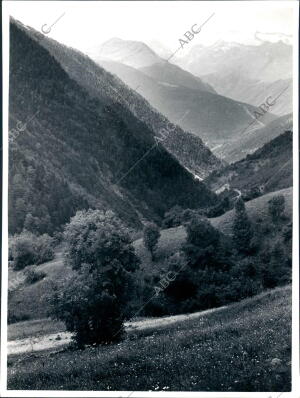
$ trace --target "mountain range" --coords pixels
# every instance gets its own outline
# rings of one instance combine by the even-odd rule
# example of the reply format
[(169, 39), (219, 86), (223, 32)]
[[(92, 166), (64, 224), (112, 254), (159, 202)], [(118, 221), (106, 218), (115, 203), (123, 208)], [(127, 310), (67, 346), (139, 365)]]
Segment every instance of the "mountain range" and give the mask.
[[(216, 195), (200, 182), (159, 142), (155, 141), (155, 131), (150, 128), (151, 123), (161, 123), (161, 127), (166, 127), (167, 119), (156, 114), (156, 120), (146, 123), (136, 117), (118, 98), (124, 95), (122, 82), (92, 62), (89, 58), (13, 21), (10, 27), (10, 130), (22, 122), (27, 127), (10, 143), (9, 204), (10, 233), (20, 232), (23, 227), (41, 232), (52, 232), (70, 219), (76, 210), (89, 207), (114, 210), (128, 225), (137, 228), (146, 219), (159, 222), (165, 211), (176, 205), (189, 208), (213, 205), (217, 202)], [(210, 162), (220, 163), (198, 139), (198, 145)], [(153, 113), (142, 98), (144, 117), (152, 118)], [(126, 87), (126, 93), (136, 98), (136, 94)], [(87, 73), (89, 67), (94, 67), (92, 74)], [(183, 133), (178, 129), (178, 135)]]
[[(137, 91), (155, 108), (167, 116), (170, 121), (178, 124), (184, 129), (202, 138), (205, 143), (212, 149), (223, 145), (227, 140), (235, 137), (255, 119), (255, 112), (259, 112), (258, 108), (243, 102), (239, 102), (218, 94), (212, 86), (183, 69), (161, 58), (156, 54), (145, 43), (113, 39), (90, 51), (89, 55), (99, 64), (116, 75), (132, 88)], [(264, 125), (276, 118), (269, 112), (261, 116), (260, 123)], [(179, 117), (188, 111), (188, 116), (182, 119)]]
[(265, 41), (261, 39), (254, 45), (248, 45), (220, 40), (210, 46), (206, 47), (199, 45), (194, 46), (184, 57), (175, 58), (174, 62), (213, 86), (216, 91), (220, 94), (236, 100), (245, 102), (257, 106), (264, 102), (269, 95), (274, 98), (286, 89), (280, 100), (272, 108), (271, 112), (280, 116), (292, 112), (292, 46), (288, 43), (281, 40), (275, 42)]

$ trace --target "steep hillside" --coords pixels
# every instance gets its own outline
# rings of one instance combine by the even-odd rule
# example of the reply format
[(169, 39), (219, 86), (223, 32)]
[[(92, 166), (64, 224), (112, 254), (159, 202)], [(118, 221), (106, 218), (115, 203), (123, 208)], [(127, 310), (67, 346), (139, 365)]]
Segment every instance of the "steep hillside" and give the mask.
[(239, 160), (243, 158), (248, 154), (252, 153), (268, 142), (281, 134), (285, 131), (293, 129), (293, 120), (292, 113), (284, 116), (277, 118), (265, 126), (257, 128), (257, 124), (252, 125), (241, 134), (223, 145), (222, 147), (216, 149), (215, 153), (226, 161), (231, 163)]
[[(205, 206), (216, 201), (215, 195), (208, 190), (205, 185), (196, 181), (190, 173), (183, 168), (173, 156), (160, 145), (156, 146), (154, 131), (132, 114), (127, 108), (116, 102), (113, 105), (107, 96), (93, 95), (81, 86), (64, 70), (56, 59), (37, 41), (32, 38), (33, 32), (12, 23), (10, 34), (10, 128), (13, 129), (21, 123), (25, 124), (25, 129), (11, 142), (10, 149), (9, 203), (10, 233), (20, 231), (26, 223), (39, 223), (35, 230), (51, 232), (65, 222), (76, 209), (90, 207), (113, 209), (124, 221), (137, 228), (144, 218), (159, 220), (166, 210), (177, 203), (185, 207), (193, 207)], [(109, 79), (117, 83), (108, 87), (119, 95), (120, 85), (106, 72), (99, 67), (99, 76), (103, 81)], [(82, 71), (77, 68), (74, 73)], [(69, 212), (64, 211), (70, 206)], [(132, 167), (138, 162), (138, 167)]]
[(152, 65), (138, 69), (148, 76), (152, 77), (155, 81), (164, 85), (169, 86), (177, 87), (179, 86), (197, 90), (210, 92), (216, 94), (216, 91), (209, 84), (205, 83), (198, 77), (197, 77), (175, 65), (169, 62), (159, 62)]
[(140, 69), (147, 75), (151, 77), (156, 81), (160, 81), (166, 84), (174, 84), (180, 86), (194, 89), (198, 89), (215, 93), (215, 91), (209, 84), (205, 83), (199, 78), (188, 72), (160, 57), (148, 46), (142, 42), (118, 39), (119, 38), (112, 38), (100, 46), (90, 50), (88, 54), (92, 59), (101, 64), (104, 61), (110, 61), (119, 63), (136, 69)]
[(213, 190), (218, 191), (225, 189), (239, 189), (245, 197), (251, 194), (256, 195), (289, 187), (293, 185), (293, 134), (290, 130), (275, 138), (257, 150), (252, 154), (237, 162), (226, 166), (221, 170), (213, 172), (204, 182)]
[[(153, 106), (166, 116), (171, 122), (179, 124), (184, 129), (201, 137), (210, 148), (221, 147), (228, 139), (238, 137), (242, 130), (255, 119), (255, 111), (258, 111), (257, 107), (233, 100), (217, 94), (212, 87), (190, 73), (162, 59), (149, 62), (147, 66), (142, 67), (138, 65), (143, 62), (144, 51), (132, 51), (131, 43), (123, 40), (118, 41), (114, 52), (115, 40), (110, 43), (109, 53), (104, 56), (100, 49), (98, 55), (94, 51), (91, 55), (95, 61), (117, 75), (132, 88), (137, 90)], [(263, 126), (275, 118), (270, 112), (261, 117), (260, 122)], [(114, 55), (120, 52), (120, 48), (127, 54), (125, 59)], [(144, 44), (140, 42), (140, 47), (144, 49)], [(187, 112), (187, 117), (181, 118)], [(141, 76), (141, 71), (145, 76)], [(141, 59), (140, 63), (136, 60)]]
[[(174, 121), (174, 125), (164, 116), (152, 107), (141, 95), (137, 94), (133, 89), (138, 91), (138, 84), (129, 85), (133, 90), (130, 90), (121, 80), (105, 71), (89, 58), (81, 53), (58, 43), (52, 40), (49, 40), (34, 30), (30, 29), (28, 31), (31, 36), (37, 40), (41, 41), (41, 44), (50, 51), (53, 56), (58, 60), (70, 77), (87, 90), (92, 97), (96, 97), (109, 103), (113, 106), (118, 103), (135, 115), (140, 120), (144, 122), (155, 134), (159, 138), (162, 145), (179, 160), (180, 163), (194, 174), (202, 178), (206, 177), (212, 170), (217, 169), (222, 165), (221, 161), (213, 155), (211, 151), (205, 146), (200, 138), (181, 129), (178, 125), (180, 121), (186, 114), (185, 110), (181, 109)], [(154, 89), (153, 85), (154, 81), (149, 78), (145, 86)], [(140, 73), (143, 77), (143, 84), (139, 81), (141, 88), (147, 79), (146, 75)], [(124, 65), (125, 73), (129, 70), (137, 71)], [(164, 137), (167, 130), (167, 137), (163, 140), (161, 133), (162, 129)]]

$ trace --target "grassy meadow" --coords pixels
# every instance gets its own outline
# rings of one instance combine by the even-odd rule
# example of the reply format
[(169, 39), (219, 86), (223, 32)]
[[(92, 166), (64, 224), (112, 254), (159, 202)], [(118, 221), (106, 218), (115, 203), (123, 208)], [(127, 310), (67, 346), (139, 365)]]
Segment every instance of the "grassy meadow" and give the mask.
[(269, 291), (229, 306), (217, 312), (196, 319), (158, 328), (129, 333), (124, 341), (118, 344), (97, 347), (74, 351), (68, 349), (57, 353), (49, 352), (26, 356), (15, 355), (10, 357), (8, 363), (8, 389), (56, 390), (88, 390), (157, 391), (161, 390), (172, 391), (290, 391), (291, 355), (290, 351), (291, 329), (291, 288), (287, 286)]

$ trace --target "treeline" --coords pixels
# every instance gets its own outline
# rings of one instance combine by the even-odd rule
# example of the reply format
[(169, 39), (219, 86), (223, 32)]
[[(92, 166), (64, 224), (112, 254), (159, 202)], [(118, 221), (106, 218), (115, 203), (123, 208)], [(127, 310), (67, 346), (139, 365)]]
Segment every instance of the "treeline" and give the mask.
[(160, 295), (150, 302), (145, 309), (145, 315), (157, 316), (196, 311), (223, 305), (254, 295), (267, 288), (272, 288), (287, 283), (291, 280), (291, 249), (292, 225), (290, 221), (284, 214), (285, 201), (283, 196), (275, 196), (268, 204), (269, 218), (254, 221), (249, 219), (244, 203), (241, 197), (236, 203), (232, 233), (230, 237), (224, 235), (213, 227), (207, 219), (196, 213), (190, 220), (186, 222), (187, 238), (181, 249), (166, 261), (164, 276), (159, 273), (147, 279), (147, 287), (144, 294), (144, 300), (149, 296), (154, 286), (159, 288), (164, 285)]

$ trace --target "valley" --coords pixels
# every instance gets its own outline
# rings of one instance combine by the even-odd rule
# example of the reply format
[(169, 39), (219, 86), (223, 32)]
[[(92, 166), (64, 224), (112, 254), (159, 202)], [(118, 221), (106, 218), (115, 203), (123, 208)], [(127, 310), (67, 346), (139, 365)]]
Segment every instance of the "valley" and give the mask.
[[(46, 35), (12, 17), (10, 23), (9, 107), (8, 246), (7, 378), (9, 390), (82, 391), (126, 392), (128, 397), (137, 392), (291, 392), (291, 361), (293, 246), (293, 168), (292, 47), (282, 34), (277, 41), (268, 41), (264, 34), (255, 31), (254, 40), (243, 43), (218, 40), (212, 44), (191, 44), (185, 57), (175, 54), (170, 58), (168, 46), (141, 34), (136, 41), (124, 32), (124, 38), (93, 33), (91, 45), (82, 31), (82, 44), (72, 47), (66, 37)], [(100, 32), (104, 24), (92, 28)]]

